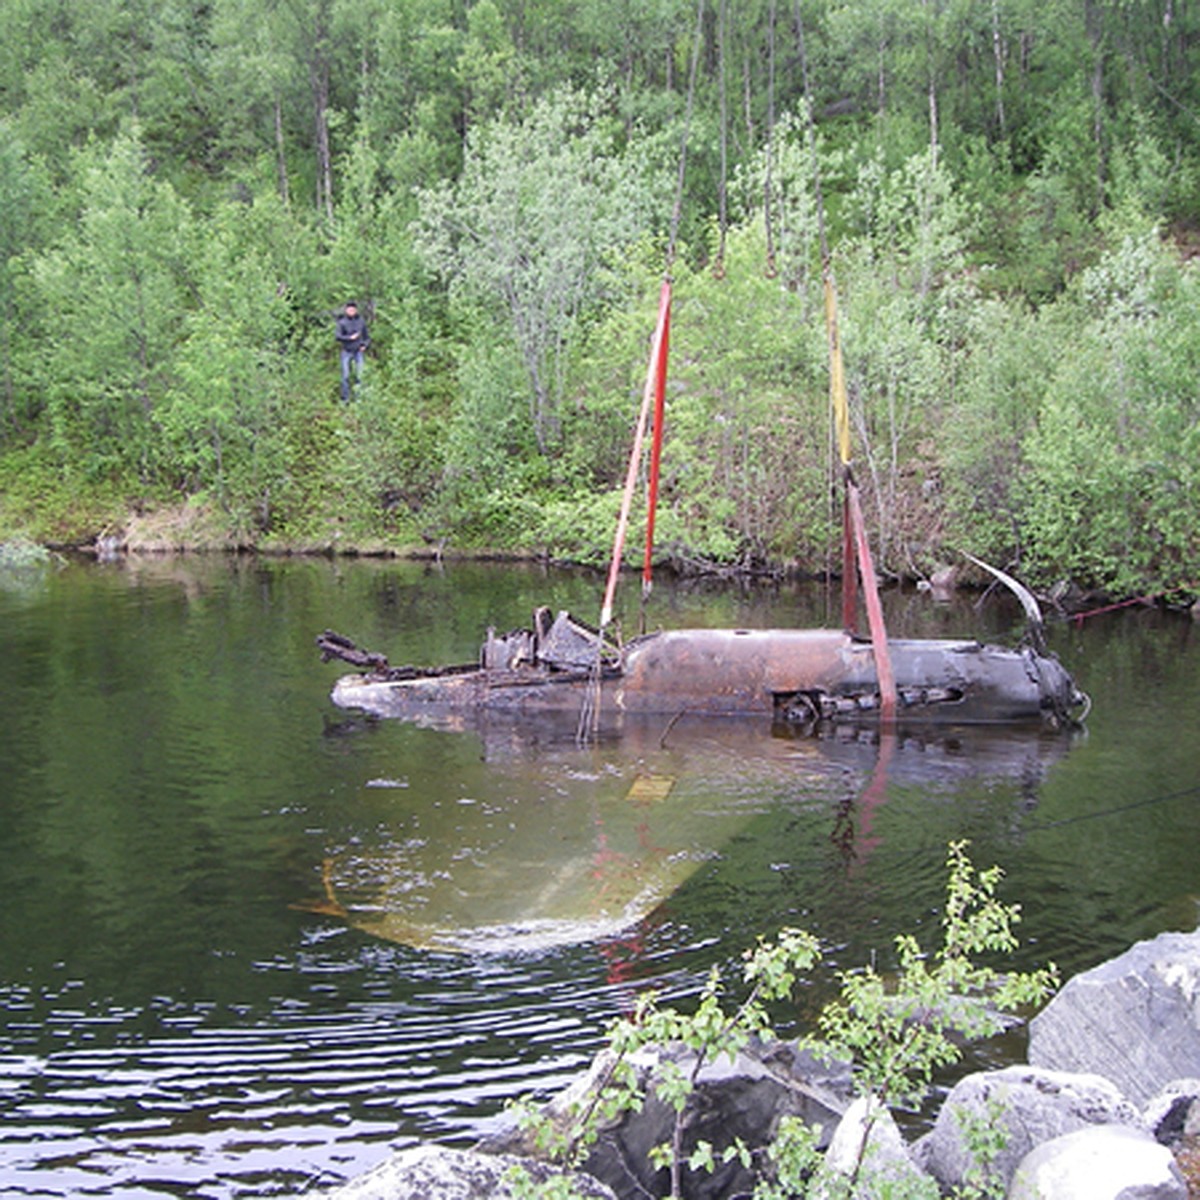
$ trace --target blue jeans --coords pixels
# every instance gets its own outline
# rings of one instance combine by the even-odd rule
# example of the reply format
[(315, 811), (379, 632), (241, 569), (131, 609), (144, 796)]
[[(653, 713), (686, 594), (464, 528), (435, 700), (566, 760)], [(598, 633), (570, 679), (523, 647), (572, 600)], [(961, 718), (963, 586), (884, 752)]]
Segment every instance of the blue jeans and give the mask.
[(340, 353), (341, 361), (341, 397), (343, 402), (349, 402), (351, 386), (351, 364), (354, 362), (357, 381), (361, 384), (363, 374), (364, 352), (361, 348), (353, 350), (342, 348)]

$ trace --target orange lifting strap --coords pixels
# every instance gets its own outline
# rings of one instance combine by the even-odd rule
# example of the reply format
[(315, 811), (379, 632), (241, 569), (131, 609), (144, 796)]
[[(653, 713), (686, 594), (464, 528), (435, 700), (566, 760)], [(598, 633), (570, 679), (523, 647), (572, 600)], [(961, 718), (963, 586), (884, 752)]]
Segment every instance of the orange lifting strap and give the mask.
[[(671, 281), (665, 278), (661, 286), (658, 316), (641, 406), (635, 430), (600, 618), (600, 631), (604, 631), (611, 622), (616, 589), (644, 439), (653, 403), (655, 414), (654, 439), (655, 452), (651, 473), (655, 493), (650, 500), (656, 500), (657, 476), (657, 455), (661, 448), (662, 408), (665, 386), (671, 292)], [(648, 563), (652, 550), (651, 543), (653, 516), (648, 514), (646, 559)], [(649, 574), (644, 574), (644, 586), (648, 586)]]
[(852, 473), (849, 415), (838, 325), (836, 295), (830, 270), (827, 265), (824, 276), (825, 311), (830, 353), (830, 382), (831, 402), (845, 491), (844, 517), (843, 621), (848, 631), (853, 631), (856, 623), (855, 568), (861, 577), (879, 685), (881, 721), (893, 723), (896, 715), (897, 695), (886, 629), (869, 543), (862, 514), (859, 490)]

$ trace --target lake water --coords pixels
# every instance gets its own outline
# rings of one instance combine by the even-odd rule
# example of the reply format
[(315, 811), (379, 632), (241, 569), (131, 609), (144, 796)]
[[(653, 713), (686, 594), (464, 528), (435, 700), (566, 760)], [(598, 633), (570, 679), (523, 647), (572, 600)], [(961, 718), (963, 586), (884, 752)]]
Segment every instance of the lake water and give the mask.
[[(734, 965), (756, 935), (799, 924), (821, 937), (827, 957), (808, 994), (822, 996), (832, 970), (886, 956), (895, 933), (935, 934), (948, 840), (970, 837), (975, 862), (1005, 867), (1005, 897), (1024, 903), (1022, 966), (1053, 959), (1069, 974), (1166, 929), (1195, 928), (1199, 893), (1200, 629), (1183, 619), (1136, 608), (1051, 628), (1054, 647), (1095, 701), (1085, 733), (924, 739), (809, 738), (735, 726), (678, 724), (581, 750), (562, 732), (497, 726), (457, 733), (362, 719), (334, 708), (327, 695), (340, 667), (319, 662), (313, 637), (330, 626), (404, 664), (473, 660), (486, 625), (515, 628), (542, 602), (594, 620), (601, 584), (594, 575), (502, 566), (166, 557), (0, 574), (0, 1113), (0, 1194), (14, 1197), (288, 1196), (331, 1186), (420, 1137), (465, 1144), (494, 1125), (508, 1098), (561, 1085), (588, 1062), (610, 1021), (647, 985), (679, 999), (695, 992), (711, 964)], [(804, 625), (836, 623), (837, 600), (815, 585), (753, 591), (656, 585), (651, 624)], [(934, 606), (923, 594), (889, 597), (893, 633), (1015, 638), (1017, 616), (1007, 604)], [(515, 895), (540, 916), (566, 910), (573, 924), (530, 925), (536, 936), (448, 950), (435, 932), (506, 914)], [(571, 905), (590, 887), (646, 913), (627, 928), (589, 925)], [(1004, 1042), (980, 1051), (979, 1061), (1005, 1061), (1022, 1047)]]

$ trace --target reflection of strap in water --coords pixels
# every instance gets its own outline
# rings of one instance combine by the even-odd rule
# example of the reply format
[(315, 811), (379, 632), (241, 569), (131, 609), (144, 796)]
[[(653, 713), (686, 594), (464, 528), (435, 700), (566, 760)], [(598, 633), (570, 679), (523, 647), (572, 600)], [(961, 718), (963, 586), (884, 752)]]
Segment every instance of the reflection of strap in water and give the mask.
[[(885, 730), (880, 733), (876, 762), (866, 785), (858, 796), (848, 796), (838, 807), (829, 839), (840, 849), (848, 874), (861, 866), (882, 841), (873, 831), (874, 812), (886, 802), (889, 769), (898, 746), (898, 738), (893, 730)], [(856, 811), (859, 817), (858, 829), (855, 828), (854, 817)]]

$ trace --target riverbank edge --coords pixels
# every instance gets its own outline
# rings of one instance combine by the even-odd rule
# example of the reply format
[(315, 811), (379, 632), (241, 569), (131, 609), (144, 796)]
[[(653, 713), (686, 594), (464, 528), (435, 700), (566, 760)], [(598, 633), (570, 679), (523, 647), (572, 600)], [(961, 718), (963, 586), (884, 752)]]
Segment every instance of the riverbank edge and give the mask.
[[(389, 560), (428, 563), (497, 563), (528, 564), (567, 570), (596, 571), (607, 569), (607, 562), (558, 556), (530, 547), (500, 549), (483, 545), (452, 546), (443, 540), (427, 540), (420, 544), (345, 537), (337, 528), (322, 536), (283, 540), (235, 536), (207, 506), (185, 505), (144, 515), (131, 514), (122, 522), (61, 539), (30, 537), (16, 529), (0, 530), (0, 546), (40, 546), (54, 553), (90, 556), (106, 561), (125, 555), (153, 557), (219, 554), (276, 559), (305, 558)], [(841, 579), (836, 567), (807, 565), (795, 560), (727, 562), (661, 554), (655, 568), (676, 578), (746, 583), (827, 582)], [(1065, 580), (1036, 593), (1044, 606), (1065, 616), (1126, 607), (1158, 608), (1200, 619), (1200, 595), (1113, 595)], [(939, 566), (928, 578), (913, 572), (884, 574), (884, 586), (915, 587), (946, 599), (957, 590), (982, 591), (996, 582), (965, 560)]]
[[(442, 564), (463, 563), (526, 564), (556, 569), (597, 572), (607, 569), (607, 564), (550, 555), (542, 551), (465, 547), (363, 544), (322, 541), (260, 544), (237, 541), (135, 541), (102, 534), (89, 541), (39, 543), (50, 552), (110, 561), (123, 556), (155, 558), (219, 555), (280, 560), (294, 559), (363, 560)], [(740, 564), (666, 558), (654, 564), (657, 572), (682, 580), (707, 580), (740, 584), (840, 582), (841, 572), (805, 567), (795, 562), (767, 562), (748, 567)], [(1155, 609), (1200, 621), (1200, 596), (1174, 599), (1165, 595), (1110, 595), (1065, 581), (1049, 591), (1035, 591), (1040, 602), (1067, 618), (1126, 608)], [(883, 585), (931, 591), (936, 599), (947, 599), (956, 592), (982, 592), (995, 585), (993, 581), (968, 566), (944, 584), (913, 574), (885, 576)], [(621, 567), (624, 574), (642, 570), (628, 562)], [(9, 544), (0, 536), (0, 546)]]

